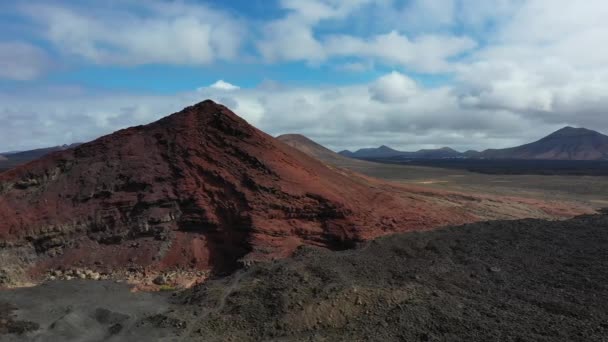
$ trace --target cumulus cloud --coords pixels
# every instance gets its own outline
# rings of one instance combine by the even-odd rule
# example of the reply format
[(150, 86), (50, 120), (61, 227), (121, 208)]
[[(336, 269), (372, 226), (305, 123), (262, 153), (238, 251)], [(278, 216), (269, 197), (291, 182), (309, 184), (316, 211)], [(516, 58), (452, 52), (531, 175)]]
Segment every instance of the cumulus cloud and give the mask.
[(263, 59), (268, 62), (287, 61), (307, 61), (313, 63), (318, 63), (328, 58), (325, 48), (315, 35), (314, 27), (323, 21), (344, 19), (354, 11), (368, 3), (372, 0), (353, 0), (349, 1), (337, 0), (312, 0), (308, 1), (290, 0), (282, 0), (279, 5), (289, 12), (285, 17), (266, 23), (263, 28), (263, 35), (256, 45)]
[[(345, 20), (365, 6), (378, 2), (364, 0), (352, 1), (342, 1), (318, 0), (307, 2), (290, 0), (281, 2), (284, 8), (290, 12), (285, 17), (266, 24), (263, 29), (264, 36), (256, 43), (262, 58), (268, 62), (291, 61), (305, 61), (315, 65), (333, 58), (348, 57), (361, 59), (376, 60), (393, 65), (409, 68), (423, 72), (441, 72), (450, 69), (448, 59), (476, 47), (476, 42), (469, 37), (446, 34), (422, 34), (410, 37), (396, 30), (375, 34), (365, 38), (350, 34), (330, 33), (316, 34), (316, 28), (324, 22)], [(408, 21), (408, 16), (417, 16), (414, 11), (406, 11), (400, 19)], [(431, 8), (440, 9), (439, 4), (435, 0)], [(421, 2), (419, 6), (429, 7)]]
[(239, 21), (227, 13), (201, 5), (178, 2), (149, 1), (135, 5), (136, 10), (129, 6), (111, 6), (103, 7), (98, 3), (89, 5), (96, 8), (92, 12), (90, 7), (72, 7), (56, 4), (38, 4), (21, 6), (21, 11), (42, 28), (41, 33), (63, 52), (101, 64), (136, 65), (158, 63), (199, 65), (212, 63), (217, 60), (229, 60), (236, 57), (240, 48), (245, 31)]
[(522, 3), (509, 20), (499, 27), (494, 41), (471, 56), (471, 60), (458, 66), (456, 91), (460, 93), (463, 105), (492, 110), (504, 110), (516, 112), (523, 116), (539, 119), (549, 123), (580, 122), (591, 127), (601, 127), (606, 124), (604, 116), (608, 103), (608, 66), (604, 61), (608, 59), (608, 48), (601, 43), (608, 34), (608, 24), (604, 19), (608, 13), (608, 2), (592, 0), (583, 4), (561, 0), (529, 0)]
[(236, 90), (240, 89), (240, 87), (227, 82), (223, 80), (219, 80), (209, 86), (209, 88), (214, 89), (229, 91)]
[(265, 61), (270, 62), (301, 60), (315, 62), (320, 62), (326, 58), (325, 52), (323, 47), (314, 36), (312, 28), (304, 21), (300, 18), (294, 18), (290, 17), (285, 19), (276, 21), (268, 24), (264, 27), (264, 38), (257, 43), (257, 48)]
[(21, 42), (0, 42), (0, 72), (0, 79), (18, 80), (21, 81), (34, 79), (40, 76), (50, 68), (51, 64), (50, 58), (45, 51), (33, 45)]
[(465, 37), (444, 36), (436, 35), (422, 35), (413, 40), (395, 30), (388, 33), (375, 36), (370, 39), (364, 39), (347, 35), (335, 35), (327, 37), (325, 44), (328, 54), (338, 56), (354, 56), (375, 58), (390, 64), (409, 67), (419, 71), (430, 72), (449, 71), (450, 67), (447, 58), (457, 55), (474, 48), (476, 44), (472, 39)]
[(381, 77), (373, 84), (370, 87), (370, 93), (373, 100), (386, 103), (404, 102), (416, 95), (418, 88), (415, 81), (404, 75), (398, 72), (394, 71), (389, 74)]

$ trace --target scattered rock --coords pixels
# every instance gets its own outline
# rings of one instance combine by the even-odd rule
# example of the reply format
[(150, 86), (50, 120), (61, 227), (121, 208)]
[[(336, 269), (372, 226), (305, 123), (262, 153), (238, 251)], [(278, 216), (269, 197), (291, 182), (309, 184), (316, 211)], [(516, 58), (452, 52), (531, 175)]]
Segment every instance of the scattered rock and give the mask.
[(169, 279), (166, 275), (162, 274), (153, 279), (153, 283), (156, 285), (163, 286), (161, 285), (166, 285), (169, 283)]

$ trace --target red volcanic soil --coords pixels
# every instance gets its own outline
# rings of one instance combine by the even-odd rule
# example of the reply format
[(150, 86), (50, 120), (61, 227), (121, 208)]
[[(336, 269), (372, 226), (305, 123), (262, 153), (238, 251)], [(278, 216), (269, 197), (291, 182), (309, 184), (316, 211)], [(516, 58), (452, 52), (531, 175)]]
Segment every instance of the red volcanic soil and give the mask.
[[(210, 101), (205, 101), (149, 125), (126, 129), (72, 149), (55, 153), (34, 162), (0, 174), (0, 236), (3, 258), (22, 265), (25, 272), (42, 271), (50, 268), (78, 266), (116, 268), (140, 266), (155, 270), (180, 267), (219, 271), (232, 270), (241, 263), (287, 256), (302, 244), (338, 249), (350, 248), (357, 242), (390, 233), (477, 221), (481, 219), (525, 216), (536, 217), (570, 216), (585, 211), (572, 206), (522, 202), (515, 200), (465, 196), (428, 190), (392, 187), (382, 182), (327, 166), (258, 130), (223, 106)], [(0, 275), (19, 271), (6, 269), (6, 263), (0, 266)]]

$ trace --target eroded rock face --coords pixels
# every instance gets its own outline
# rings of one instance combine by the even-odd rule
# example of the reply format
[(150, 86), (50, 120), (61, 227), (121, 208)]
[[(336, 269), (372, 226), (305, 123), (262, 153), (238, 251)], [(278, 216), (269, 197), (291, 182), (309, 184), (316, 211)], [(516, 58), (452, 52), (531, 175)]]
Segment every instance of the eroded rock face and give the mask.
[(11, 274), (34, 276), (50, 269), (72, 265), (102, 268), (148, 267), (156, 270), (176, 267), (220, 271), (232, 270), (240, 264), (286, 256), (302, 244), (338, 249), (348, 248), (357, 242), (392, 232), (428, 228), (478, 220), (476, 216), (465, 213), (456, 206), (418, 201), (413, 197), (396, 197), (360, 178), (335, 170), (257, 130), (223, 106), (205, 101), (149, 125), (126, 129), (69, 150), (59, 152), (0, 175), (0, 236), (2, 252), (17, 260), (11, 267)]

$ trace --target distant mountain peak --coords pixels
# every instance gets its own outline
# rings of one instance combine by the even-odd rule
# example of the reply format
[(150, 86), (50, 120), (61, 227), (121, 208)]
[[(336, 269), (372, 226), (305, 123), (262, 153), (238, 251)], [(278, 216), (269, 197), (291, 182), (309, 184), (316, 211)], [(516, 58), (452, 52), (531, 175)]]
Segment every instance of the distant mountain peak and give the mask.
[(448, 146), (444, 147), (443, 147), (438, 150), (443, 151), (456, 152), (458, 152), (450, 147), (446, 147)]
[(561, 137), (574, 137), (578, 136), (597, 135), (601, 135), (601, 133), (585, 128), (576, 128), (571, 126), (567, 126), (547, 136), (547, 138), (552, 137), (550, 138)]
[(382, 150), (389, 150), (394, 151), (394, 149), (386, 145), (382, 145), (377, 149)]
[(557, 160), (603, 160), (608, 159), (608, 136), (602, 134), (598, 132), (584, 128), (578, 128), (567, 126), (535, 142), (511, 148), (494, 150), (486, 150), (480, 154), (481, 157), (491, 159), (534, 159)]

